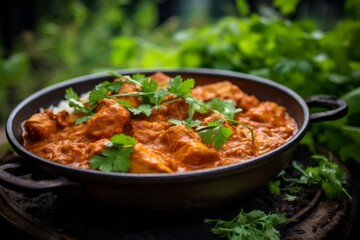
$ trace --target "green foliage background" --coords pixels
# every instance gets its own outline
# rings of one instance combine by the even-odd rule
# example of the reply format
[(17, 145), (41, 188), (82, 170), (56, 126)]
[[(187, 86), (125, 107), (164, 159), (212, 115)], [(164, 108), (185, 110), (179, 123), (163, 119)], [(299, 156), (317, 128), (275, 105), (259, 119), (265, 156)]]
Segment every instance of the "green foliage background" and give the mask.
[(81, 1), (69, 0), (65, 1), (54, 1), (52, 8), (59, 9), (57, 15), (47, 16), (39, 23), (36, 32), (25, 32), (17, 42), (16, 47), (11, 56), (0, 59), (0, 101), (4, 104), (0, 111), (0, 120), (3, 124), (14, 105), (33, 92), (45, 86), (77, 76), (112, 69), (137, 68), (163, 68), (196, 67), (225, 69), (257, 75), (276, 81), (293, 89), (303, 96), (326, 94), (341, 97), (349, 103), (349, 114), (341, 120), (312, 125), (309, 133), (303, 141), (311, 145), (314, 139), (327, 145), (345, 161), (354, 160), (360, 164), (360, 75), (360, 3), (356, 0), (346, 0), (346, 17), (328, 30), (323, 31), (313, 19), (289, 20), (289, 16), (295, 11), (300, 0), (274, 0), (272, 8), (265, 8), (255, 13), (251, 13), (245, 0), (236, 0), (234, 6), (228, 6), (228, 14), (218, 19), (213, 19), (201, 12), (183, 22), (178, 16), (174, 16), (159, 24), (158, 1), (136, 1), (136, 4), (126, 0), (108, 1), (93, 1), (91, 8)]

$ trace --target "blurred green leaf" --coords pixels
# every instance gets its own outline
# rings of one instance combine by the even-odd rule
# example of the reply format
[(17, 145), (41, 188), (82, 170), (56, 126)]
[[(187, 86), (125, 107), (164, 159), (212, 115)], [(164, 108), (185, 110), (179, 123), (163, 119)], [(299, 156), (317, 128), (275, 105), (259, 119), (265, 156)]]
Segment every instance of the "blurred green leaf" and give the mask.
[(287, 15), (293, 13), (294, 13), (299, 2), (299, 0), (275, 0), (273, 4), (274, 4), (274, 6), (280, 9), (281, 13)]
[(77, 22), (77, 24), (83, 24), (84, 22), (87, 18), (87, 10), (83, 3), (79, 1), (74, 1), (76, 2), (72, 2), (71, 7), (70, 5), (71, 9), (75, 22)]
[(157, 7), (150, 1), (146, 0), (142, 0), (138, 5), (138, 8), (136, 12), (135, 10), (135, 20), (136, 26), (142, 28), (147, 29), (151, 29), (155, 27), (158, 21), (158, 15), (159, 15)]
[(236, 5), (238, 13), (239, 11), (240, 16), (247, 16), (249, 14), (250, 10), (249, 11), (249, 6), (246, 0), (236, 0)]
[(5, 87), (10, 85), (14, 85), (16, 84), (16, 80), (20, 77), (28, 70), (29, 64), (27, 55), (23, 53), (16, 53), (12, 55), (7, 59), (1, 60), (0, 61), (0, 75), (1, 77), (0, 86)]
[(119, 37), (113, 38), (111, 42), (112, 49), (111, 54), (111, 64), (120, 68), (126, 66), (131, 66), (131, 64), (130, 63), (134, 61), (134, 57), (136, 57), (136, 53), (137, 45), (136, 39), (133, 38), (128, 36), (121, 36)]
[(360, 19), (360, 1), (356, 0), (347, 0), (345, 6), (347, 12), (349, 16), (353, 18), (354, 19)]
[[(349, 110), (348, 116), (357, 115), (355, 114), (360, 114), (360, 87), (357, 88), (352, 90), (344, 95), (343, 99), (347, 102)], [(360, 122), (357, 122), (358, 126), (360, 126)]]

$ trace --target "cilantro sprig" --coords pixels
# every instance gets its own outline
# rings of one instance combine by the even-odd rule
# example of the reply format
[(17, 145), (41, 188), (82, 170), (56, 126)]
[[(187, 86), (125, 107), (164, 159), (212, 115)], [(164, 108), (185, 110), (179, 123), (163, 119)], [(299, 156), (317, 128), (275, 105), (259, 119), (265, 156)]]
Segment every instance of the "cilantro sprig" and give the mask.
[(240, 239), (255, 240), (273, 240), (280, 239), (280, 233), (275, 227), (279, 225), (283, 224), (287, 221), (286, 217), (282, 214), (267, 214), (262, 211), (258, 210), (254, 210), (250, 212), (246, 213), (241, 209), (240, 213), (233, 219), (228, 221), (220, 219), (205, 219), (204, 223), (215, 223), (215, 226), (211, 229), (212, 233), (221, 237), (225, 237), (230, 240)]
[(93, 111), (97, 105), (99, 100), (106, 98), (110, 98), (109, 93), (118, 92), (121, 87), (122, 83), (121, 81), (116, 81), (112, 82), (104, 81), (99, 84), (93, 89), (90, 91), (88, 100), (81, 100), (78, 94), (71, 88), (67, 88), (65, 91), (65, 99), (68, 100), (69, 106), (74, 108), (75, 112), (83, 113), (84, 116), (76, 120), (75, 124), (77, 124), (88, 121), (94, 114)]
[(122, 134), (118, 134), (113, 136), (110, 140), (109, 144), (107, 144), (105, 148), (100, 155), (93, 155), (90, 161), (90, 167), (94, 169), (98, 169), (104, 172), (127, 172), (131, 166), (130, 157), (133, 151), (133, 148), (136, 143), (135, 139), (129, 136)]
[(82, 122), (85, 122), (91, 118), (93, 114), (92, 112), (93, 108), (85, 106), (85, 104), (84, 103), (80, 101), (80, 97), (78, 95), (72, 88), (69, 88), (65, 90), (65, 99), (68, 100), (68, 103), (70, 107), (73, 107), (75, 112), (79, 112), (84, 114), (84, 116), (76, 120), (75, 124), (78, 124)]
[(203, 142), (210, 145), (213, 144), (216, 149), (220, 149), (228, 140), (232, 134), (232, 130), (230, 128), (224, 127), (224, 124), (225, 120), (216, 119), (215, 121), (211, 122), (205, 126), (198, 126), (196, 129), (201, 138)]
[(296, 161), (294, 164), (295, 169), (296, 169), (303, 174), (299, 180), (300, 184), (312, 185), (316, 184), (320, 185), (322, 190), (327, 198), (330, 199), (338, 198), (344, 194), (349, 200), (353, 199), (343, 186), (346, 182), (347, 178), (345, 172), (341, 169), (339, 165), (334, 162), (331, 154), (329, 159), (322, 155), (314, 155), (313, 159), (317, 160), (319, 166), (312, 167), (308, 167), (305, 169), (299, 164)]
[[(245, 127), (250, 131), (252, 140), (254, 143), (254, 134), (251, 128), (245, 124), (238, 121), (234, 120), (236, 114), (243, 110), (240, 108), (236, 108), (235, 104), (229, 101), (215, 98), (208, 102), (203, 102), (192, 97), (188, 95), (185, 99), (188, 104), (189, 104), (188, 117), (187, 119), (182, 121), (174, 119), (170, 119), (169, 122), (178, 125), (182, 124), (190, 128), (194, 128), (201, 138), (203, 142), (209, 145), (213, 145), (217, 149), (219, 149), (228, 141), (232, 134), (232, 129), (223, 125), (227, 122), (231, 125), (241, 125)], [(200, 126), (201, 122), (193, 119), (194, 113), (197, 112), (205, 114), (211, 111), (220, 115), (221, 115), (223, 119), (218, 118), (204, 126)]]
[[(289, 202), (295, 201), (297, 197), (297, 195), (301, 190), (302, 189), (300, 184), (299, 183), (297, 178), (288, 178), (286, 177), (286, 173), (283, 169), (278, 175), (276, 180), (270, 181), (268, 184), (268, 188), (270, 193), (275, 196), (279, 196), (282, 194), (284, 195), (284, 199)], [(282, 182), (286, 182), (286, 186), (283, 186)]]
[[(315, 155), (311, 157), (318, 162), (318, 166), (308, 167), (304, 168), (299, 162), (295, 161), (292, 163), (293, 167), (302, 175), (298, 178), (285, 178), (285, 172), (283, 171), (278, 175), (278, 179), (270, 182), (268, 185), (269, 191), (276, 196), (282, 193), (286, 194), (285, 195), (285, 199), (289, 201), (296, 199), (296, 194), (300, 192), (302, 186), (306, 186), (317, 185), (321, 187), (322, 191), (327, 199), (333, 199), (338, 198), (344, 195), (350, 200), (353, 199), (343, 186), (346, 182), (347, 177), (344, 171), (332, 160), (332, 155), (328, 158), (322, 155)], [(280, 179), (288, 185), (284, 187), (281, 187), (281, 183)]]
[[(90, 92), (88, 100), (80, 101), (80, 98), (76, 92), (71, 88), (66, 89), (65, 94), (65, 99), (69, 101), (69, 105), (74, 108), (75, 112), (81, 112), (86, 116), (75, 122), (78, 124), (82, 122), (85, 122), (91, 118), (93, 114), (93, 111), (96, 107), (99, 101), (106, 98), (116, 99), (122, 97), (134, 96), (141, 97), (144, 103), (135, 108), (128, 104), (122, 100), (117, 101), (126, 107), (130, 111), (135, 114), (145, 113), (148, 117), (151, 113), (152, 108), (157, 109), (163, 104), (169, 103), (169, 100), (164, 102), (164, 100), (167, 96), (172, 95), (176, 96), (178, 98), (170, 100), (171, 101), (176, 101), (182, 98), (188, 97), (190, 90), (194, 87), (195, 81), (192, 79), (183, 80), (180, 76), (177, 76), (170, 81), (166, 89), (158, 88), (157, 82), (152, 79), (148, 78), (141, 74), (135, 74), (131, 77), (122, 75), (114, 72), (109, 72), (110, 75), (121, 80), (119, 81), (110, 82), (106, 81), (99, 84), (93, 89)], [(140, 90), (135, 92), (125, 93), (118, 93), (123, 83), (129, 82), (139, 86)]]

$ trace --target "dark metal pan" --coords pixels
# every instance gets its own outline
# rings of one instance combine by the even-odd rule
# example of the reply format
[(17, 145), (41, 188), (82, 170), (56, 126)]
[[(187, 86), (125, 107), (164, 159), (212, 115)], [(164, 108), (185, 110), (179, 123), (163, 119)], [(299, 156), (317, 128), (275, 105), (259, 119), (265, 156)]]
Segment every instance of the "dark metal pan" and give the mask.
[[(305, 100), (289, 88), (269, 80), (241, 73), (220, 70), (200, 69), (178, 69), (174, 70), (160, 69), (154, 70), (133, 70), (117, 71), (123, 75), (137, 73), (142, 73), (148, 75), (160, 71), (171, 76), (181, 75), (185, 79), (190, 77), (196, 80), (198, 85), (227, 80), (232, 82), (249, 94), (255, 95), (261, 100), (270, 100), (286, 107), (288, 111), (296, 120), (299, 130), (288, 142), (276, 149), (266, 154), (237, 164), (202, 170), (180, 173), (167, 174), (106, 173), (93, 170), (84, 170), (59, 164), (39, 157), (26, 150), (22, 145), (22, 132), (21, 123), (42, 108), (57, 104), (64, 96), (65, 89), (71, 86), (75, 91), (80, 93), (89, 91), (99, 82), (113, 79), (107, 74), (88, 75), (66, 81), (46, 88), (35, 93), (24, 100), (11, 112), (6, 127), (6, 133), (9, 142), (16, 152), (23, 160), (23, 164), (4, 164), (0, 170), (0, 183), (18, 189), (40, 192), (66, 188), (75, 184), (81, 186), (84, 196), (89, 199), (127, 207), (164, 209), (209, 207), (218, 205), (245, 195), (259, 188), (264, 185), (281, 171), (291, 158), (299, 142), (305, 134), (310, 123), (338, 119), (347, 114), (347, 104), (338, 98), (330, 96), (314, 96)], [(26, 179), (16, 175), (16, 171), (25, 167), (46, 177), (41, 180)], [(309, 108), (313, 106), (319, 106), (328, 109), (324, 112), (309, 114)]]

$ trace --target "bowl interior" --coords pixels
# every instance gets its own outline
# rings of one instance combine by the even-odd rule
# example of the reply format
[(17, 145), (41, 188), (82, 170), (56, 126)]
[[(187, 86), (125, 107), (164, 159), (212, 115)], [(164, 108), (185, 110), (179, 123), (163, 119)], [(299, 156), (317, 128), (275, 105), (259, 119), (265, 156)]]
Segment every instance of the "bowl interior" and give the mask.
[[(284, 145), (291, 145), (292, 140), (298, 142), (303, 135), (308, 124), (309, 115), (307, 106), (303, 99), (297, 94), (291, 90), (283, 86), (272, 81), (257, 77), (240, 73), (219, 70), (201, 69), (179, 69), (173, 70), (156, 69), (152, 70), (125, 70), (116, 72), (126, 75), (136, 73), (141, 73), (149, 75), (159, 71), (171, 76), (181, 75), (183, 79), (192, 78), (195, 80), (197, 85), (202, 85), (227, 80), (239, 86), (242, 90), (251, 95), (254, 95), (261, 100), (268, 100), (276, 102), (281, 105), (286, 107), (289, 113), (293, 116), (297, 123), (299, 131)], [(6, 126), (6, 132), (9, 142), (22, 157), (27, 156), (34, 158), (34, 155), (27, 151), (22, 145), (22, 130), (21, 123), (35, 113), (39, 112), (39, 109), (48, 107), (51, 105), (57, 105), (59, 101), (64, 99), (65, 91), (70, 85), (77, 93), (84, 93), (89, 91), (98, 83), (106, 80), (110, 81), (114, 78), (106, 73), (102, 74), (89, 75), (76, 78), (45, 88), (33, 94), (21, 102), (11, 113)], [(41, 159), (42, 164), (55, 164), (53, 162)]]

